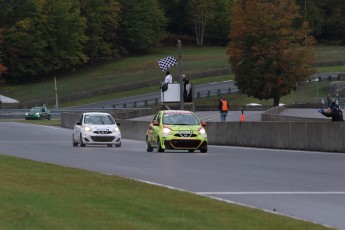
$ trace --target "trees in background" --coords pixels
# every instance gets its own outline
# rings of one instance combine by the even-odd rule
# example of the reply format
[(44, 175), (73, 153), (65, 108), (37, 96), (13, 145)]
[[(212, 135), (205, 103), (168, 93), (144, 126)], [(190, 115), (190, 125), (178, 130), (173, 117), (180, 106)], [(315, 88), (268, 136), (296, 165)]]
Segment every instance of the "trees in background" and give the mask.
[(122, 54), (131, 54), (142, 51), (150, 47), (158, 45), (164, 33), (166, 20), (162, 11), (159, 7), (157, 0), (145, 0), (141, 1), (127, 0), (44, 0), (14, 0), (10, 1), (0, 0), (0, 27), (4, 39), (0, 41), (0, 58), (3, 64), (8, 68), (8, 72), (2, 76), (10, 83), (29, 82), (44, 79), (62, 73), (71, 71), (87, 63), (101, 62), (106, 60), (119, 58)]
[[(0, 27), (3, 38), (0, 42), (0, 62), (8, 68), (7, 73), (2, 75), (9, 81), (14, 82), (35, 81), (82, 67), (87, 63), (91, 64), (108, 60), (115, 60), (123, 56), (144, 53), (148, 48), (157, 46), (164, 40), (166, 44), (175, 45), (178, 39), (189, 44), (204, 45), (225, 45), (229, 42), (228, 35), (230, 31), (230, 20), (236, 18), (229, 9), (234, 3), (243, 2), (242, 0), (146, 0), (139, 1), (131, 0), (0, 0)], [(341, 0), (324, 1), (314, 0), (296, 0), (297, 4), (301, 6), (296, 13), (303, 16), (294, 20), (292, 26), (299, 25), (305, 20), (309, 22), (311, 33), (322, 43), (336, 42), (338, 44), (345, 44), (345, 1)]]
[(15, 0), (5, 4), (3, 0), (0, 5), (4, 6), (6, 10), (5, 15), (0, 25), (3, 29), (3, 40), (0, 45), (2, 57), (2, 61), (8, 69), (8, 73), (3, 75), (6, 80), (10, 82), (28, 82), (41, 79), (52, 74), (70, 70), (83, 63), (87, 60), (87, 56), (83, 52), (83, 48), (87, 38), (84, 33), (86, 26), (85, 18), (80, 17), (79, 6), (77, 1), (56, 1), (52, 0), (42, 1), (29, 0), (25, 1)]
[(189, 0), (188, 3), (188, 14), (193, 25), (195, 35), (196, 43), (198, 46), (202, 46), (204, 42), (204, 37), (206, 26), (210, 21), (214, 19), (215, 15), (214, 6), (214, 1), (212, 0)]
[(193, 37), (196, 45), (201, 46), (205, 43), (215, 45), (223, 45), (227, 44), (230, 25), (230, 6), (236, 0), (159, 0), (162, 7), (168, 20), (168, 24), (166, 29), (168, 34), (172, 35), (178, 38), (188, 36)]
[(341, 0), (324, 1), (314, 0), (296, 0), (298, 5), (301, 6), (299, 11), (302, 16), (301, 20), (302, 19), (308, 21), (310, 27), (313, 35), (317, 38), (318, 41), (322, 43), (345, 44), (345, 1)]
[(213, 6), (214, 14), (213, 18), (209, 22), (207, 26), (205, 37), (206, 41), (207, 39), (207, 44), (219, 45), (224, 46), (228, 44), (228, 36), (230, 32), (230, 25), (231, 13), (230, 9), (234, 1), (232, 0), (215, 0)]
[(141, 51), (159, 44), (164, 35), (166, 26), (166, 19), (162, 10), (159, 6), (157, 0), (143, 0), (139, 1), (135, 0), (119, 0), (121, 6), (121, 10), (120, 15), (121, 21), (119, 29), (119, 33), (121, 37), (121, 45), (124, 50), (130, 53)]
[(345, 0), (319, 1), (314, 0), (317, 4), (318, 8), (320, 11), (321, 17), (323, 22), (321, 28), (321, 32), (317, 36), (318, 40), (326, 42), (332, 41), (338, 44), (345, 44)]
[[(2, 74), (7, 72), (7, 67), (5, 66), (1, 63), (1, 59), (0, 60), (0, 85), (2, 81)], [(2, 31), (0, 28), (0, 44), (2, 41)], [(0, 52), (0, 57), (1, 57), (1, 53)]]
[(190, 24), (187, 6), (188, 0), (158, 0), (164, 12), (165, 16), (167, 19), (166, 33), (177, 35), (179, 36), (184, 35), (190, 35), (191, 33)]
[(118, 1), (104, 0), (85, 0), (80, 2), (81, 6), (80, 15), (87, 20), (85, 34), (87, 38), (87, 41), (83, 49), (84, 52), (87, 56), (90, 64), (102, 62), (102, 61), (112, 59), (116, 59), (120, 57), (120, 52), (121, 48), (120, 43), (120, 37), (118, 33), (120, 22), (120, 5)]
[(297, 6), (293, 1), (287, 0), (274, 1), (256, 0), (243, 0), (236, 3), (233, 8), (233, 16), (231, 24), (230, 42), (228, 48), (229, 62), (235, 75), (235, 80), (238, 87), (241, 92), (259, 99), (268, 99), (273, 98), (274, 106), (279, 106), (279, 101), (281, 96), (288, 94), (294, 89), (296, 82), (302, 82), (309, 78), (312, 73), (313, 51), (314, 39), (308, 35), (307, 23), (296, 24), (296, 20), (300, 17)]

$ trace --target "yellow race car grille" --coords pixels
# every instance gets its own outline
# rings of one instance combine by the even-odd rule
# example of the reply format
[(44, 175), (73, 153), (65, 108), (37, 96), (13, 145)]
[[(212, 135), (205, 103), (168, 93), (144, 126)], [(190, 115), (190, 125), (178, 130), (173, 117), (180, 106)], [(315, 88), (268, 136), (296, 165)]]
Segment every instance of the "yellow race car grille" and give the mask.
[(201, 142), (201, 140), (195, 139), (172, 139), (170, 142), (170, 146), (175, 149), (183, 148), (187, 148), (196, 149), (200, 146)]

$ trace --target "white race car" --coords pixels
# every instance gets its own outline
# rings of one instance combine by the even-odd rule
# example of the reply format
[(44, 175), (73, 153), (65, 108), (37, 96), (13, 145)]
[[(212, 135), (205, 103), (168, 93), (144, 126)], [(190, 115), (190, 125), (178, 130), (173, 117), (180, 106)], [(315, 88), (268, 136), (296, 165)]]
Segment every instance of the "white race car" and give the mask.
[(121, 147), (121, 133), (119, 127), (117, 127), (121, 124), (115, 122), (115, 120), (109, 113), (93, 112), (86, 112), (88, 113), (83, 113), (78, 122), (75, 124), (72, 136), (72, 143), (75, 148), (80, 144), (81, 147), (85, 147), (87, 145), (106, 145), (109, 147), (115, 146), (116, 147)]

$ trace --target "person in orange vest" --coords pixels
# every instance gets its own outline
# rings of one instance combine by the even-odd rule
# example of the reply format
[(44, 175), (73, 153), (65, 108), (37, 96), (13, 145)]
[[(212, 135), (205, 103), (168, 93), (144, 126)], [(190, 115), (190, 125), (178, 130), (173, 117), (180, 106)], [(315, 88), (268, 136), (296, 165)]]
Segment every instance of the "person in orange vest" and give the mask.
[(220, 118), (221, 122), (225, 122), (226, 120), (227, 114), (229, 109), (229, 105), (227, 101), (224, 98), (220, 97), (219, 99), (218, 108), (220, 112)]

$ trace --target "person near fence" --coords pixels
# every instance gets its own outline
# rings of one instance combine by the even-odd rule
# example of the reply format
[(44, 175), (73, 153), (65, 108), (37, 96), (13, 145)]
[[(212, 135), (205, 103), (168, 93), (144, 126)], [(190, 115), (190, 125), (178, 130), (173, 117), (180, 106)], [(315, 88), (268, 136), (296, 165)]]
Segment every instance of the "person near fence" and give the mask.
[(184, 89), (184, 102), (191, 102), (192, 100), (192, 94), (191, 85), (189, 83), (190, 77), (185, 75), (182, 75), (183, 79)]
[(336, 103), (336, 100), (334, 99), (332, 99), (331, 106), (327, 109), (326, 110), (320, 109), (319, 112), (325, 116), (327, 117), (331, 117), (332, 119), (332, 121), (344, 121), (343, 118), (343, 114), (340, 108)]
[(221, 122), (225, 122), (226, 120), (227, 114), (229, 109), (229, 105), (227, 101), (222, 97), (220, 97), (218, 101), (218, 108), (220, 112), (220, 118)]

